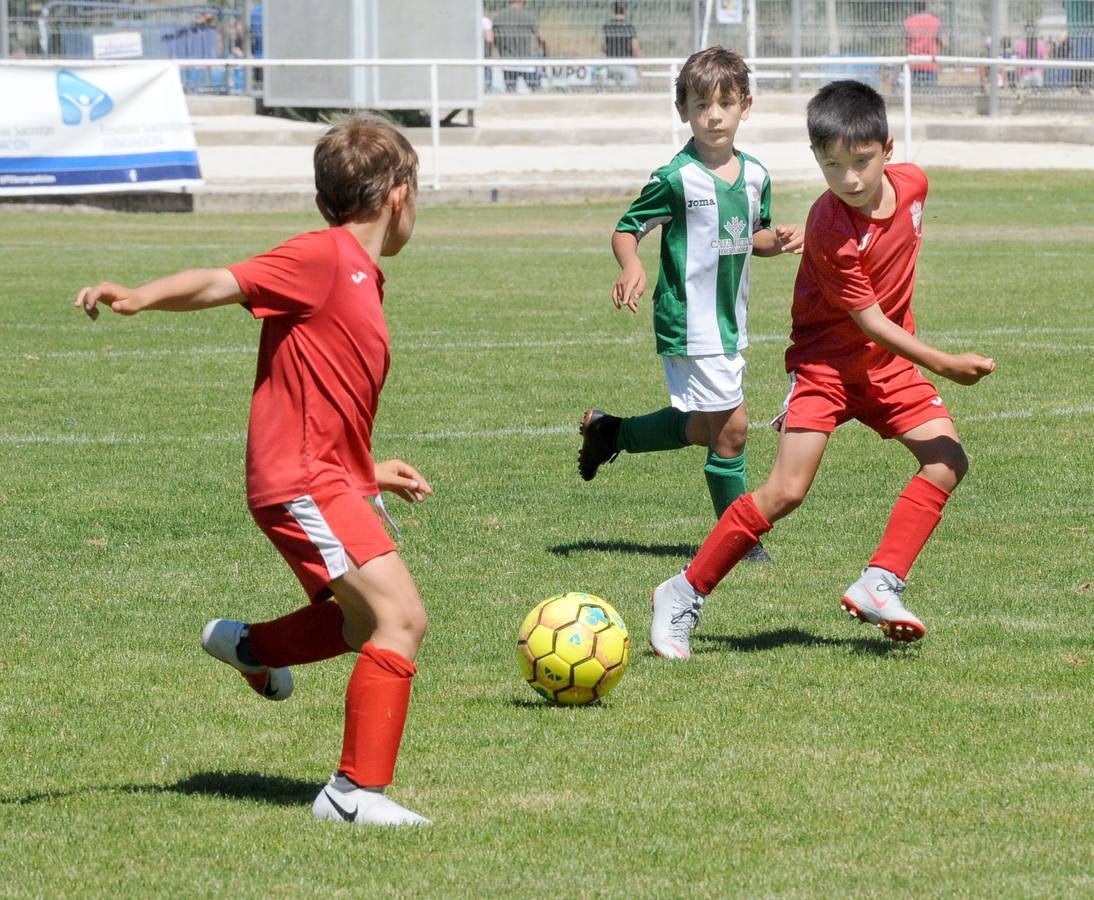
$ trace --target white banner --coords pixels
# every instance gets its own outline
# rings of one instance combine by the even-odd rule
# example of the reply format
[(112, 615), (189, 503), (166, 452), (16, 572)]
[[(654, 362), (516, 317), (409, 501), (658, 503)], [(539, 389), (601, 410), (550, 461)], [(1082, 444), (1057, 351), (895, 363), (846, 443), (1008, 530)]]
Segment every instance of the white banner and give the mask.
[(177, 67), (161, 64), (101, 67), (23, 68), (0, 64), (0, 196), (147, 190), (181, 191), (202, 185), (195, 139)]

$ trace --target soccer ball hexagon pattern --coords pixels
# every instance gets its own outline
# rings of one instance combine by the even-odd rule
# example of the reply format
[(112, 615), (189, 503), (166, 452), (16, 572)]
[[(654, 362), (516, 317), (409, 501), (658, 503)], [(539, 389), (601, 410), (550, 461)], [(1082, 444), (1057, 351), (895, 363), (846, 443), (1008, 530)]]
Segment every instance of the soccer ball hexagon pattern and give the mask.
[(519, 629), (517, 645), (517, 660), (523, 677), (534, 690), (550, 702), (563, 705), (581, 705), (600, 699), (612, 690), (623, 676), (630, 659), (630, 642), (626, 626), (616, 610), (599, 596), (580, 592), (568, 592), (544, 600), (528, 613)]

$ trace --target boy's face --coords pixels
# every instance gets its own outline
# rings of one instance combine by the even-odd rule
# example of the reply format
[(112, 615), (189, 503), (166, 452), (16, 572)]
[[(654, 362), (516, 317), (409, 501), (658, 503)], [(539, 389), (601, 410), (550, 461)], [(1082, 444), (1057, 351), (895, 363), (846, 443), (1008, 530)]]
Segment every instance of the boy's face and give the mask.
[(695, 143), (700, 150), (712, 154), (724, 153), (732, 149), (739, 124), (748, 118), (751, 105), (751, 96), (747, 97), (742, 101), (734, 90), (724, 95), (719, 87), (715, 87), (713, 94), (709, 97), (695, 97), (689, 93), (685, 107), (676, 106), (682, 121), (690, 125)]
[(884, 145), (878, 141), (847, 147), (842, 140), (823, 148), (813, 147), (813, 152), (830, 190), (845, 203), (867, 214), (878, 208), (881, 200), (885, 165), (891, 158), (893, 150), (893, 139), (889, 136)]

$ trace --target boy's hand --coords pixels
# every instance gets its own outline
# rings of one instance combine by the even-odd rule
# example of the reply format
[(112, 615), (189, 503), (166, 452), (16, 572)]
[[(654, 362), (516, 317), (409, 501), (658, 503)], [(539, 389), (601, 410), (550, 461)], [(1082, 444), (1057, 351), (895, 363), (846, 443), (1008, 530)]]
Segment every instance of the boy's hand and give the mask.
[(966, 385), (973, 385), (996, 369), (996, 363), (994, 359), (981, 356), (972, 352), (955, 355), (951, 355), (946, 365), (939, 374), (959, 384)]
[(625, 266), (613, 286), (611, 296), (614, 305), (618, 310), (624, 306), (630, 309), (632, 313), (637, 313), (639, 300), (642, 296), (646, 287), (646, 276), (642, 266), (638, 264)]
[(134, 290), (120, 285), (105, 282), (94, 286), (85, 287), (79, 291), (74, 302), (74, 308), (82, 308), (92, 320), (98, 319), (100, 303), (107, 305), (114, 312), (125, 315), (135, 315), (139, 310), (133, 300)]
[(420, 473), (412, 466), (399, 459), (392, 459), (375, 463), (375, 472), (377, 483), (381, 491), (393, 492), (408, 503), (423, 502), (426, 496), (433, 493), (432, 487)]
[(775, 226), (774, 231), (777, 245), (780, 253), (790, 253), (801, 256), (804, 246), (804, 232), (795, 224)]

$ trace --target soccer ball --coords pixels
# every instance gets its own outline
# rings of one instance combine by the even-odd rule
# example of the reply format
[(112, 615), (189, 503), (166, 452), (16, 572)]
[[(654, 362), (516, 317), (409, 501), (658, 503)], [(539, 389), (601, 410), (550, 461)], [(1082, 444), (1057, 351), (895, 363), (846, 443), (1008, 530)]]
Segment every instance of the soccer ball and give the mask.
[(614, 608), (600, 597), (582, 592), (570, 592), (552, 597), (538, 604), (525, 618), (519, 629), (517, 645), (517, 657), (522, 675), (534, 690), (552, 703), (567, 705), (586, 704), (603, 697), (613, 689), (624, 674), (630, 658), (630, 642), (626, 626)]

